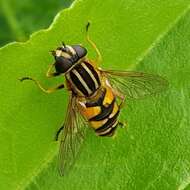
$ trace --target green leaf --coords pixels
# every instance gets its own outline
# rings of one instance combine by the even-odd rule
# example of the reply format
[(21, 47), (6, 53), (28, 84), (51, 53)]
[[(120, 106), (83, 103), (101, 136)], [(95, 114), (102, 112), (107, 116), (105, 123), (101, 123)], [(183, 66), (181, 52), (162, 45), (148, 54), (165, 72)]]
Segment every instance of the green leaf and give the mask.
[[(25, 43), (12, 43), (0, 49), (0, 58), (1, 62), (0, 69), (0, 97), (1, 101), (0, 118), (0, 145), (1, 149), (0, 160), (0, 189), (99, 189), (172, 189), (183, 189), (188, 188), (190, 176), (190, 151), (189, 146), (190, 132), (189, 128), (190, 102), (189, 98), (190, 44), (189, 30), (190, 24), (189, 1), (181, 0), (171, 1), (173, 0), (157, 1), (150, 0), (136, 1), (128, 0), (115, 2), (111, 0), (102, 1), (88, 0), (77, 0), (70, 8), (59, 13), (54, 22), (49, 29), (38, 32), (31, 36), (30, 40)], [(21, 83), (16, 79), (28, 75), (37, 78), (46, 86), (50, 86), (60, 83), (63, 79), (46, 79), (45, 75), (48, 65), (54, 61), (48, 51), (54, 49), (63, 41), (68, 44), (81, 43), (89, 49), (89, 57), (94, 57), (94, 52), (84, 40), (84, 27), (89, 19), (92, 24), (90, 30), (91, 37), (97, 44), (103, 56), (103, 63), (100, 67), (125, 70), (131, 68), (146, 72), (159, 74), (167, 78), (171, 86), (166, 93), (140, 101), (126, 102), (126, 109), (122, 110), (121, 120), (127, 121), (127, 130), (119, 128), (116, 138), (97, 138), (93, 132), (89, 133), (86, 140), (81, 153), (74, 166), (66, 176), (60, 177), (57, 172), (56, 159), (58, 143), (53, 141), (55, 133), (64, 119), (67, 102), (67, 93), (63, 91), (48, 95), (43, 94), (31, 83)]]

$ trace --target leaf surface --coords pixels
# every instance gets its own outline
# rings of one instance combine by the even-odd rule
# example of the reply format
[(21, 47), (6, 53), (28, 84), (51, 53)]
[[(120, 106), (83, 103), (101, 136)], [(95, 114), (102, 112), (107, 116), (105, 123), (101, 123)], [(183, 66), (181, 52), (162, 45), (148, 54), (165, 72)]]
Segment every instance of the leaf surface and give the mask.
[[(77, 0), (69, 9), (60, 12), (49, 29), (40, 31), (32, 35), (29, 41), (25, 43), (12, 43), (0, 49), (0, 82), (0, 97), (1, 101), (0, 118), (0, 144), (1, 148), (0, 161), (0, 189), (99, 189), (185, 189), (189, 183), (190, 157), (189, 142), (190, 136), (189, 129), (190, 102), (189, 97), (190, 41), (189, 32), (190, 24), (189, 1), (178, 0), (174, 2), (170, 0), (160, 1), (147, 0), (139, 1), (129, 0), (116, 2), (111, 0), (102, 1), (88, 0), (81, 1)], [(62, 78), (46, 80), (45, 73), (49, 64), (53, 63), (53, 58), (47, 51), (57, 48), (63, 40), (66, 44), (82, 44), (87, 47), (89, 51), (88, 57), (94, 57), (94, 52), (85, 41), (85, 24), (90, 20), (92, 24), (90, 30), (91, 37), (97, 44), (102, 54), (103, 60), (101, 67), (124, 70), (131, 69), (158, 74), (167, 78), (170, 84), (169, 90), (155, 97), (139, 101), (127, 102), (126, 107), (122, 112), (121, 120), (127, 121), (127, 129), (119, 129), (115, 139), (96, 137), (94, 133), (89, 133), (85, 142), (83, 149), (72, 170), (65, 177), (59, 177), (56, 168), (56, 159), (58, 143), (53, 141), (54, 135), (64, 119), (67, 102), (67, 93), (63, 91), (48, 95), (43, 94), (31, 83), (19, 83), (18, 78), (28, 75), (37, 78), (46, 86), (52, 86), (63, 81)]]

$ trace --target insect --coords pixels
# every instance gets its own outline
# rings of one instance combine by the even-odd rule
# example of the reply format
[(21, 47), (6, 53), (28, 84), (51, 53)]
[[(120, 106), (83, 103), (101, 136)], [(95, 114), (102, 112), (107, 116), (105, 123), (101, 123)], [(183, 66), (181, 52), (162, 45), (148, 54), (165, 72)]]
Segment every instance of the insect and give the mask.
[[(102, 70), (98, 66), (102, 60), (101, 55), (94, 42), (90, 39), (88, 30), (90, 25), (89, 22), (86, 27), (86, 37), (87, 41), (95, 51), (97, 56), (95, 60), (90, 60), (87, 56), (87, 49), (81, 45), (67, 45), (63, 44), (55, 50), (51, 52), (55, 59), (55, 61), (49, 68), (47, 72), (47, 77), (54, 77), (62, 75), (65, 77), (66, 81), (66, 87), (70, 94), (66, 117), (63, 126), (58, 131), (55, 138), (60, 140), (59, 165), (60, 174), (62, 175), (66, 166), (71, 165), (75, 159), (85, 135), (85, 130), (89, 124), (98, 136), (107, 137), (113, 136), (118, 126), (123, 124), (118, 119), (119, 114), (125, 100), (127, 98), (137, 99), (160, 92), (167, 87), (168, 83), (165, 79), (159, 76), (140, 72), (124, 71)], [(45, 89), (38, 80), (30, 77), (22, 77), (20, 81), (31, 80), (45, 93), (51, 93), (57, 90), (63, 89), (65, 85), (61, 84), (53, 88)]]

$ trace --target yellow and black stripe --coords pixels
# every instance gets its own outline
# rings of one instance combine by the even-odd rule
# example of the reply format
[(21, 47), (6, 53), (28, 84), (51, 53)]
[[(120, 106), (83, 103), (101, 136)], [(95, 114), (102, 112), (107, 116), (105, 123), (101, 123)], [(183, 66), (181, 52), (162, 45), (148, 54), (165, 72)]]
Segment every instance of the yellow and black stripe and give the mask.
[(116, 99), (110, 87), (106, 87), (102, 89), (100, 94), (97, 99), (93, 101), (91, 100), (86, 102), (85, 105), (85, 109), (83, 108), (82, 114), (87, 118), (91, 126), (95, 131), (98, 136), (113, 136), (113, 135), (118, 124), (118, 119), (119, 112), (120, 110), (118, 105), (117, 104)]
[(76, 65), (70, 72), (66, 74), (66, 76), (69, 80), (74, 88), (73, 88), (76, 92), (78, 94), (81, 96), (88, 97), (95, 93), (100, 86), (100, 80), (97, 72), (91, 64), (85, 61)]

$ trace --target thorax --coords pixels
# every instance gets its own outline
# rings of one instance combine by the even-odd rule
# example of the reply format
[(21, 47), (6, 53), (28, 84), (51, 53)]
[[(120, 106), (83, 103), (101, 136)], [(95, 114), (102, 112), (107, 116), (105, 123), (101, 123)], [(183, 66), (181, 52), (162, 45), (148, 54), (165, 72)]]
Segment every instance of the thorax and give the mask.
[(85, 61), (77, 64), (65, 75), (67, 80), (69, 81), (71, 88), (72, 91), (79, 96), (85, 97), (89, 97), (93, 95), (99, 89), (101, 85), (100, 75), (97, 69), (94, 68), (89, 62)]

